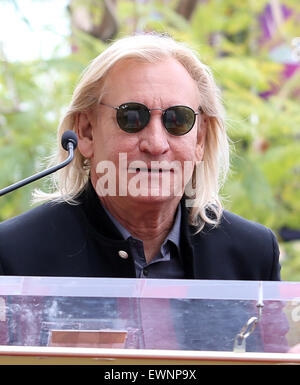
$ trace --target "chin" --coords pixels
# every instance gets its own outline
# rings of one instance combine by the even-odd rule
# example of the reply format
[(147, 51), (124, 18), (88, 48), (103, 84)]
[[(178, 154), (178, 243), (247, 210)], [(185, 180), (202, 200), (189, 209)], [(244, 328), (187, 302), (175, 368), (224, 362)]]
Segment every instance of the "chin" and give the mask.
[(176, 201), (178, 201), (179, 202), (183, 195), (182, 193), (180, 194), (171, 194), (167, 191), (159, 191), (147, 190), (149, 191), (144, 191), (137, 195), (128, 195), (128, 199), (132, 200), (136, 203), (139, 203), (147, 205), (151, 205), (151, 204), (155, 205), (169, 203)]

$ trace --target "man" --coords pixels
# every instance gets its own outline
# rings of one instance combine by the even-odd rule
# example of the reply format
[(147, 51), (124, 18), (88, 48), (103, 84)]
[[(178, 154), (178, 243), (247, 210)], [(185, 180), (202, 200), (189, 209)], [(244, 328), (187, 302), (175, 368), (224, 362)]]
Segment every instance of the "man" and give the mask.
[[(142, 35), (122, 39), (113, 44), (90, 64), (76, 88), (69, 108), (58, 130), (58, 138), (69, 128), (78, 134), (78, 149), (73, 163), (58, 174), (55, 184), (58, 190), (53, 194), (36, 193), (39, 200), (48, 199), (48, 203), (39, 206), (24, 214), (0, 224), (0, 274), (15, 275), (118, 277), (272, 280), (280, 279), (279, 251), (276, 239), (271, 230), (223, 210), (218, 193), (227, 171), (229, 149), (219, 93), (209, 69), (201, 62), (192, 50), (166, 36)], [(62, 151), (56, 156), (58, 162), (64, 155)]]

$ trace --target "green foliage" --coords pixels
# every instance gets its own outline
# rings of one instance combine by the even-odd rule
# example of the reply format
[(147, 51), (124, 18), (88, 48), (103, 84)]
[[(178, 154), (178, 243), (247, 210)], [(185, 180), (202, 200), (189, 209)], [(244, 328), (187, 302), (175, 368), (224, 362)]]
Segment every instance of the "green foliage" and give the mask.
[[(232, 158), (231, 171), (223, 191), (225, 207), (251, 220), (257, 221), (270, 227), (276, 232), (284, 225), (300, 230), (300, 116), (299, 97), (300, 69), (288, 81), (282, 77), (283, 65), (272, 60), (269, 54), (270, 48), (278, 43), (290, 46), (292, 38), (300, 35), (300, 25), (299, 20), (300, 8), (298, 0), (286, 0), (281, 2), (295, 11), (294, 15), (279, 25), (277, 34), (263, 46), (260, 42), (261, 32), (259, 17), (269, 1), (265, 0), (237, 1), (233, 0), (211, 0), (198, 3), (191, 20), (187, 21), (176, 12), (177, 1), (153, 1), (136, 2), (125, 0), (117, 2), (117, 15), (120, 28), (117, 38), (135, 32), (155, 30), (168, 33), (178, 40), (185, 41), (198, 51), (203, 61), (211, 67), (217, 82), (221, 89), (227, 113), (226, 121), (229, 135), (232, 141)], [(0, 160), (1, 164), (0, 185), (5, 186), (29, 175), (41, 168), (41, 162), (50, 152), (55, 143), (56, 129), (63, 110), (69, 101), (74, 87), (81, 72), (89, 62), (105, 48), (106, 44), (85, 33), (75, 30), (72, 39), (76, 39), (77, 52), (62, 58), (53, 57), (47, 61), (0, 63)], [(0, 202), (0, 221), (29, 209), (31, 186), (2, 198)], [(299, 247), (281, 243), (284, 254), (284, 279), (300, 279)], [(267, 91), (276, 86), (276, 91), (270, 98), (262, 98), (260, 94)], [(103, 6), (103, 1), (93, 1), (92, 6)]]
[(282, 265), (281, 274), (282, 280), (296, 281), (300, 281), (300, 257), (299, 259), (300, 251), (300, 241), (288, 243), (283, 244), (281, 252), (282, 258), (281, 267)]
[[(83, 67), (69, 58), (64, 59), (54, 59), (47, 62), (37, 61), (25, 63), (9, 63), (0, 67), (1, 91), (0, 97), (7, 112), (0, 115), (0, 160), (1, 166), (0, 185), (5, 187), (36, 172), (45, 166), (44, 160), (50, 153), (54, 145), (56, 137), (56, 129), (64, 107), (68, 102), (72, 93), (72, 87), (78, 77), (79, 67), (81, 71)], [(30, 207), (32, 185), (19, 191), (11, 193), (1, 199), (0, 204), (0, 221), (18, 214)], [(42, 185), (44, 181), (34, 183), (35, 188)]]

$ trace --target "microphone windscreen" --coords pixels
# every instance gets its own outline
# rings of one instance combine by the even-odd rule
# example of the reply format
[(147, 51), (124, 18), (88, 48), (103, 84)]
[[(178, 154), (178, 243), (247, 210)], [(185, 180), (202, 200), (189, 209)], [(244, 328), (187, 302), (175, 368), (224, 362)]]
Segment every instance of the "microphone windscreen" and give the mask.
[(74, 150), (77, 146), (78, 141), (77, 136), (74, 131), (70, 130), (69, 130), (65, 132), (64, 132), (62, 136), (61, 143), (63, 148), (67, 151), (68, 151), (68, 143), (73, 143)]

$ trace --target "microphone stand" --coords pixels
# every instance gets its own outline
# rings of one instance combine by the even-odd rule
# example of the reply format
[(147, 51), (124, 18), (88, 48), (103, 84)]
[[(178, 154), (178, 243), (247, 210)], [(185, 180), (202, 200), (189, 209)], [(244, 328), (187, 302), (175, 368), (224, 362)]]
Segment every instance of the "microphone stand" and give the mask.
[(72, 160), (74, 156), (74, 143), (68, 141), (67, 145), (67, 149), (69, 153), (68, 158), (64, 161), (57, 165), (45, 170), (41, 172), (26, 178), (7, 187), (0, 190), (0, 196), (2, 196), (19, 188), (30, 183), (35, 181), (56, 171), (68, 165)]

